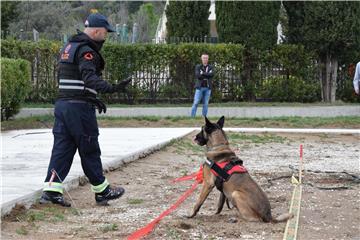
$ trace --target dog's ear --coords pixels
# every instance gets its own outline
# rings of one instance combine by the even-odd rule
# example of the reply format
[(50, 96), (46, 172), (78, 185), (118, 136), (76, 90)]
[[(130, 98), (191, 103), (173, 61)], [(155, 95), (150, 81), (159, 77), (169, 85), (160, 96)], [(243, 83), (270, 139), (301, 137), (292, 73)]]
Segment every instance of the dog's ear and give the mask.
[(224, 124), (225, 118), (223, 115), (218, 121), (217, 124), (221, 127), (219, 128), (223, 128)]
[(205, 115), (205, 120), (206, 126), (212, 126), (212, 124), (206, 116)]

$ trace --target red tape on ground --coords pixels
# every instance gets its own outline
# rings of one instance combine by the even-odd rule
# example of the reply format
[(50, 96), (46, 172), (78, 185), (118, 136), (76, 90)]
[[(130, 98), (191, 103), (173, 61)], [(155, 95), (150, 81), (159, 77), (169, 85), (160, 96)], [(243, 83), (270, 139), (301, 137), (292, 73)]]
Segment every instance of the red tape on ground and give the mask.
[(172, 212), (184, 201), (192, 194), (200, 182), (201, 184), (202, 182), (202, 165), (199, 171), (188, 176), (186, 176), (174, 179), (172, 182), (176, 182), (194, 179), (195, 183), (192, 184), (191, 188), (186, 191), (172, 206), (160, 214), (159, 216), (144, 227), (132, 233), (127, 239), (130, 240), (140, 239), (150, 233), (161, 220)]

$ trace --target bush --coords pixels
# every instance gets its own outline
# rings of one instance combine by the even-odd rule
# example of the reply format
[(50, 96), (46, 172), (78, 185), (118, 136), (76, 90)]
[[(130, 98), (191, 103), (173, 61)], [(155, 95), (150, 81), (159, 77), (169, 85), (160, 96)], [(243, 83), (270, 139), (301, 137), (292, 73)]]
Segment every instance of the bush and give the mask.
[(262, 87), (260, 91), (260, 95), (264, 98), (268, 98), (273, 101), (288, 102), (315, 102), (321, 100), (320, 92), (320, 88), (318, 84), (307, 83), (300, 78), (291, 75), (288, 79), (286, 76), (279, 76), (277, 77), (270, 77), (264, 81)]
[(360, 96), (356, 95), (354, 89), (353, 83), (353, 79), (348, 77), (346, 78), (345, 78), (343, 82), (343, 86), (337, 88), (337, 98), (340, 99), (345, 102), (355, 102), (359, 103), (360, 101)]
[[(244, 46), (240, 44), (210, 44), (198, 43), (176, 44), (129, 44), (107, 43), (102, 50), (106, 64), (103, 78), (111, 83), (131, 75), (133, 79), (132, 85), (128, 87), (128, 94), (105, 94), (101, 96), (104, 101), (110, 103), (122, 103), (158, 102), (166, 101), (175, 102), (179, 100), (189, 102), (193, 100), (195, 79), (194, 72), (195, 65), (201, 62), (200, 57), (201, 53), (206, 52), (210, 54), (210, 63), (215, 65), (215, 73), (212, 92), (211, 102), (234, 101), (243, 101), (255, 93), (257, 98), (270, 98), (274, 101), (290, 101), (311, 102), (321, 100), (320, 96), (317, 64), (312, 53), (305, 50), (303, 46), (283, 44), (275, 46), (273, 49), (265, 51), (257, 51), (253, 49), (251, 53), (253, 63), (246, 60)], [(56, 60), (61, 46), (60, 42), (43, 41), (37, 42), (28, 42), (3, 40), (1, 46), (2, 56), (9, 58), (22, 58), (31, 62), (32, 70), (32, 88), (27, 100), (37, 102), (51, 102), (56, 98), (57, 86)], [(338, 89), (337, 96), (346, 101), (357, 101), (352, 94), (350, 79), (344, 84), (345, 77), (343, 72), (338, 72), (339, 86), (345, 86)], [(254, 66), (249, 73), (246, 69), (247, 63)]]
[(61, 43), (57, 41), (42, 40), (38, 42), (9, 40), (1, 40), (1, 56), (4, 57), (14, 59), (23, 59), (27, 60), (31, 63), (32, 77), (32, 86), (31, 91), (27, 97), (27, 100), (38, 102), (53, 102), (57, 95), (56, 66), (57, 60), (61, 45)]
[[(243, 46), (239, 44), (201, 44), (197, 43), (177, 44), (140, 44), (126, 45), (109, 43), (105, 45), (103, 49), (103, 54), (106, 61), (105, 78), (111, 82), (124, 78), (130, 75), (133, 75), (133, 85), (128, 89), (131, 94), (132, 102), (140, 102), (141, 99), (147, 99), (151, 102), (167, 99), (175, 100), (176, 98), (192, 100), (194, 92), (195, 77), (194, 72), (196, 64), (201, 63), (200, 57), (202, 53), (207, 52), (210, 56), (209, 62), (215, 65), (214, 87), (212, 91), (212, 101), (221, 101), (223, 97), (223, 92), (228, 92), (232, 91), (226, 83), (228, 77), (234, 79), (239, 78), (243, 63)], [(109, 102), (113, 102), (113, 96), (107, 95), (101, 96)]]
[(1, 89), (1, 120), (7, 120), (18, 112), (20, 108), (20, 104), (24, 101), (31, 89), (30, 75), (31, 73), (30, 63), (28, 61), (21, 59), (13, 59), (1, 58)]

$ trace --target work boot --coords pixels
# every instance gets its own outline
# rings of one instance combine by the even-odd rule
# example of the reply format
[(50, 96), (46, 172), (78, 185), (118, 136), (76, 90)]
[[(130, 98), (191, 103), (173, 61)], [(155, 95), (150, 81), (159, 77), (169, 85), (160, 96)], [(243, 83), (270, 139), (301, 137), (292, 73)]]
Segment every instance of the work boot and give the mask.
[(43, 191), (42, 195), (39, 201), (40, 204), (45, 204), (49, 203), (58, 204), (64, 207), (71, 207), (71, 204), (64, 199), (63, 194), (57, 192), (47, 191)]
[(95, 196), (96, 203), (99, 205), (103, 205), (104, 206), (108, 205), (108, 201), (111, 200), (119, 198), (123, 195), (125, 191), (124, 188), (121, 187), (111, 188), (109, 185), (104, 191), (100, 193), (96, 193)]

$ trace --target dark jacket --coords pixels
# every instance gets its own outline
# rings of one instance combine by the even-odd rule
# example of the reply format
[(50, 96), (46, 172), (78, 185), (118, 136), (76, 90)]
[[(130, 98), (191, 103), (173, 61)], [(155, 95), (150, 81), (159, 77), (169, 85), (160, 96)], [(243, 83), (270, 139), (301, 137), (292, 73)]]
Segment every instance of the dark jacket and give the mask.
[(212, 87), (212, 79), (214, 75), (214, 68), (213, 66), (209, 64), (206, 66), (205, 66), (201, 64), (197, 64), (195, 68), (195, 75), (196, 79), (195, 88), (207, 87), (211, 89)]
[(99, 52), (104, 42), (97, 42), (93, 40), (87, 35), (85, 33), (79, 32), (79, 33), (71, 37), (62, 50), (61, 50), (58, 68), (59, 88), (59, 98), (84, 97), (96, 97), (97, 92), (106, 93), (111, 93), (115, 91), (112, 85), (102, 79), (102, 74), (105, 64), (104, 60)]

